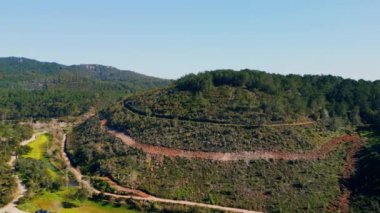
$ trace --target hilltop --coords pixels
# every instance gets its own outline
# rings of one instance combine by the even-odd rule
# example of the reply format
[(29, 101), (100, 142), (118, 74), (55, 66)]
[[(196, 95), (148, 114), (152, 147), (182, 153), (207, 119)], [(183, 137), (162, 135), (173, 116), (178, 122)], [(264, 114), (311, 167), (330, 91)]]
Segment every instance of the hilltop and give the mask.
[(293, 149), (312, 149), (319, 145), (315, 142), (322, 140), (332, 132), (364, 124), (378, 125), (380, 118), (380, 82), (358, 81), (331, 76), (301, 76), (293, 75), (285, 76), (265, 73), (258, 71), (243, 70), (239, 72), (227, 70), (207, 72), (196, 75), (191, 74), (178, 80), (171, 87), (153, 90), (132, 96), (120, 103), (115, 105), (101, 114), (108, 122), (108, 126), (124, 132), (141, 142), (163, 146), (193, 150), (200, 149), (205, 151), (248, 150), (260, 148)]

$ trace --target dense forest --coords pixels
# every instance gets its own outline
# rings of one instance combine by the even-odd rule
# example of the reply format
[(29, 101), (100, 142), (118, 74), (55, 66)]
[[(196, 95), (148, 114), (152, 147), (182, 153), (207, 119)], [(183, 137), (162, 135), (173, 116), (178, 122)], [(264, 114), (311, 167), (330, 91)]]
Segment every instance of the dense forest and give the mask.
[(9, 57), (11, 58), (0, 58), (0, 120), (13, 120), (35, 118), (40, 119), (58, 117), (69, 115), (78, 115), (87, 111), (91, 107), (103, 107), (124, 96), (129, 93), (148, 88), (166, 85), (169, 81), (146, 76), (130, 71), (123, 71), (112, 67), (100, 65), (77, 65), (67, 66), (55, 63), (49, 63), (23, 58)]
[(347, 121), (354, 125), (367, 124), (375, 124), (379, 129), (380, 121), (380, 81), (357, 81), (333, 76), (303, 75), (287, 75), (271, 74), (259, 71), (249, 70), (234, 71), (230, 70), (217, 70), (184, 76), (175, 82), (174, 86), (167, 90), (153, 91), (134, 98), (126, 99), (125, 105), (149, 114), (155, 115), (209, 121), (213, 121), (229, 123), (252, 124), (273, 123), (308, 118), (315, 120), (333, 118), (335, 123)]
[(320, 76), (306, 75), (302, 76), (296, 75), (287, 75), (269, 74), (264, 72), (248, 70), (241, 70), (239, 73), (231, 70), (220, 70), (222, 71), (206, 72), (197, 75), (191, 74), (179, 79), (176, 84), (176, 89), (194, 92), (203, 92), (209, 90), (213, 87), (218, 87), (224, 85), (234, 87), (243, 87), (250, 91), (258, 91), (273, 95), (273, 99), (281, 98), (285, 97), (287, 101), (286, 105), (290, 105), (293, 112), (309, 115), (317, 115), (318, 111), (326, 109), (331, 116), (338, 116), (349, 120), (355, 124), (357, 124), (361, 121), (378, 125), (380, 120), (380, 81), (373, 82), (361, 80), (358, 81), (331, 76)]

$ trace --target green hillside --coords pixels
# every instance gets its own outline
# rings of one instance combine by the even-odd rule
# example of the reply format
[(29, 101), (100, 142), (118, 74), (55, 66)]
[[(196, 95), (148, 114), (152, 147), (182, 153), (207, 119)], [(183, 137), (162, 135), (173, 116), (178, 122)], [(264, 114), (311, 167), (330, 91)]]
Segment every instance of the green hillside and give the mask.
[(165, 89), (153, 90), (132, 96), (120, 103), (101, 113), (101, 117), (106, 119), (110, 127), (124, 132), (142, 143), (192, 150), (217, 151), (226, 151), (266, 149), (291, 150), (304, 150), (313, 149), (324, 143), (335, 131), (340, 131), (364, 124), (377, 125), (380, 119), (380, 82), (357, 81), (330, 76), (299, 76), (295, 75), (285, 76), (245, 70), (238, 72), (222, 70), (186, 76), (176, 81), (174, 85)]
[[(123, 186), (139, 189), (159, 197), (181, 200), (187, 200), (269, 212), (309, 212), (338, 211), (341, 204), (339, 198), (346, 196), (345, 191), (349, 186), (345, 181), (353, 153), (361, 145), (346, 139), (334, 149), (331, 144), (338, 136), (355, 135), (357, 126), (379, 127), (380, 114), (380, 82), (358, 81), (331, 76), (307, 76), (290, 75), (286, 76), (251, 70), (233, 71), (227, 69), (185, 76), (166, 88), (152, 90), (135, 94), (100, 112), (99, 118), (93, 118), (74, 129), (70, 139), (68, 151), (73, 162), (81, 168), (85, 174), (110, 177)], [(315, 153), (315, 158), (303, 158), (298, 160), (254, 159), (231, 161), (224, 158), (220, 160), (190, 158), (178, 156), (170, 157), (173, 152), (182, 153), (178, 149), (199, 152), (197, 156), (203, 153), (243, 153), (259, 151), (299, 156), (303, 153)], [(131, 147), (105, 130), (100, 128), (100, 119), (106, 119), (108, 129), (118, 130), (131, 137), (142, 146), (153, 145), (145, 150), (151, 150), (155, 147), (164, 147), (174, 150), (170, 153), (146, 153), (139, 148)], [(332, 152), (319, 151), (330, 147)]]

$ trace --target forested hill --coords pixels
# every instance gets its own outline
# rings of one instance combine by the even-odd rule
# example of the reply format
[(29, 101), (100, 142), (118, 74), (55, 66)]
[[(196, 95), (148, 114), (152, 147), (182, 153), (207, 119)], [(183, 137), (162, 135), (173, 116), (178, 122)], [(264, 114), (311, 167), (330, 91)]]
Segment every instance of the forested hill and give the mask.
[[(330, 207), (335, 204), (337, 199), (347, 202), (346, 189), (342, 184), (348, 170), (352, 171), (352, 160), (360, 145), (359, 139), (349, 142), (358, 126), (380, 125), (380, 81), (358, 81), (332, 76), (308, 75), (281, 75), (252, 70), (217, 70), (184, 76), (165, 88), (151, 90), (129, 96), (125, 99), (100, 112), (98, 120), (96, 116), (75, 129), (69, 139), (68, 153), (75, 164), (79, 166), (86, 175), (101, 175), (111, 177), (121, 185), (136, 188), (159, 197), (171, 199), (195, 201), (269, 212), (333, 212)], [(378, 183), (377, 178), (372, 176), (367, 162), (377, 160), (375, 148), (370, 148), (360, 161), (362, 177), (354, 180), (358, 182), (370, 177), (374, 180), (355, 188), (355, 203), (360, 209), (367, 205), (374, 209), (378, 207), (377, 197), (372, 195), (378, 191), (368, 189)], [(283, 156), (296, 156), (301, 153), (319, 153), (315, 159), (307, 158), (294, 158), (288, 161)], [(99, 120), (106, 121), (107, 128), (101, 128)], [(327, 154), (320, 154), (325, 148), (333, 151)], [(275, 153), (282, 153), (280, 158), (273, 157)], [(125, 142), (118, 145), (115, 138)], [(234, 158), (230, 156), (245, 156), (241, 158)], [(332, 146), (339, 143), (336, 150)], [(258, 157), (260, 153), (267, 157)], [(214, 156), (220, 156), (219, 161)], [(136, 174), (133, 178), (129, 174)], [(120, 145), (129, 145), (124, 148)]]
[(65, 81), (79, 81), (90, 80), (113, 81), (124, 81), (124, 83), (133, 83), (138, 84), (143, 87), (162, 86), (167, 84), (168, 80), (161, 79), (140, 74), (135, 72), (122, 70), (109, 66), (93, 64), (74, 65), (68, 66), (56, 63), (42, 62), (36, 60), (16, 57), (8, 57), (4, 58), (0, 58), (0, 79), (4, 84), (9, 79), (9, 83), (22, 82), (22, 81), (35, 82), (42, 81), (39, 83), (59, 83)]
[(357, 125), (366, 124), (373, 124), (380, 125), (380, 81), (371, 81), (344, 79), (336, 76), (304, 75), (287, 75), (271, 74), (260, 71), (250, 70), (235, 71), (231, 70), (217, 70), (187, 75), (177, 80), (171, 88), (164, 90), (157, 90), (127, 99), (124, 103), (126, 107), (143, 113), (182, 119), (187, 119), (250, 125), (292, 122), (299, 120), (324, 120), (330, 122), (330, 126), (340, 127), (349, 124)]
[(48, 63), (25, 58), (11, 57), (0, 58), (0, 119), (48, 118), (70, 115), (77, 115), (83, 113), (93, 106), (102, 107), (112, 103), (118, 98), (122, 97), (129, 93), (151, 88), (164, 86), (168, 84), (168, 80), (161, 79), (147, 76), (130, 71), (125, 71), (117, 69), (113, 67), (100, 65), (74, 65), (68, 66), (56, 63)]

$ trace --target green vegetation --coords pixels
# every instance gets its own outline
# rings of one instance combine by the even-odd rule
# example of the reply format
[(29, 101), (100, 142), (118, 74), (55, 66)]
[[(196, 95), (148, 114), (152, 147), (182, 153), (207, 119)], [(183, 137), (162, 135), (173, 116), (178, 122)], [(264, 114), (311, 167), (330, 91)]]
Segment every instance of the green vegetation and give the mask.
[(34, 141), (28, 144), (28, 145), (31, 149), (28, 153), (22, 156), (22, 157), (27, 158), (31, 158), (39, 160), (43, 158), (45, 156), (45, 152), (46, 152), (49, 140), (49, 136), (46, 134), (45, 134), (38, 136)]
[[(330, 76), (290, 75), (286, 76), (251, 70), (234, 71), (222, 70), (188, 75), (178, 80), (169, 87), (132, 95), (122, 101), (123, 96), (143, 89), (167, 85), (167, 81), (99, 65), (66, 66), (54, 63), (44, 63), (22, 58), (0, 58), (0, 120), (46, 119), (65, 116), (78, 116), (93, 107), (98, 109), (103, 108), (98, 117), (91, 118), (75, 128), (68, 138), (67, 152), (73, 164), (88, 176), (106, 176), (127, 187), (139, 189), (160, 197), (181, 200), (186, 200), (270, 212), (322, 212), (330, 210), (329, 206), (341, 195), (342, 176), (347, 158), (346, 148), (351, 144), (341, 144), (337, 150), (320, 159), (305, 161), (230, 161), (222, 162), (196, 159), (170, 158), (145, 154), (140, 150), (129, 147), (100, 128), (100, 119), (107, 119), (107, 127), (124, 132), (141, 143), (190, 150), (227, 152), (265, 150), (300, 152), (317, 149), (335, 136), (352, 132), (354, 128), (365, 124), (380, 129), (380, 82), (358, 81)], [(15, 168), (23, 182), (28, 188), (28, 193), (21, 201), (20, 208), (31, 212), (41, 208), (57, 212), (128, 212), (130, 208), (151, 212), (163, 212), (204, 211), (183, 206), (177, 207), (140, 201), (117, 199), (101, 194), (94, 196), (89, 200), (87, 192), (79, 187), (65, 171), (65, 166), (59, 154), (60, 144), (56, 136), (46, 134), (39, 137), (27, 147), (19, 147), (18, 142), (31, 136), (31, 127), (9, 124), (0, 124), (0, 131), (0, 206), (9, 201), (15, 185), (11, 169), (6, 163), (13, 151), (20, 155)], [(357, 172), (348, 185), (352, 191), (351, 203), (353, 211), (379, 212), (379, 138), (377, 134), (367, 132), (368, 144), (359, 155)], [(114, 192), (113, 188), (105, 182), (91, 179), (94, 186), (105, 192)]]
[(352, 212), (379, 212), (380, 210), (380, 167), (380, 133), (372, 131), (366, 131), (362, 132), (362, 136), (368, 140), (366, 145), (362, 151), (359, 155), (357, 170), (355, 176), (351, 179), (350, 183), (353, 193), (351, 198), (351, 202)]
[(19, 146), (19, 142), (26, 139), (31, 137), (32, 133), (32, 127), (25, 125), (9, 124), (3, 123), (0, 126), (0, 207), (8, 203), (13, 197), (13, 193), (16, 187), (16, 183), (11, 168), (7, 163), (10, 159), (12, 152), (20, 152), (21, 150)]
[(74, 128), (73, 133), (68, 136), (68, 141), (71, 141), (67, 145), (67, 153), (75, 167), (76, 166), (81, 165), (81, 171), (84, 171), (88, 173), (98, 171), (100, 167), (100, 162), (96, 159), (106, 159), (112, 156), (128, 157), (129, 156), (142, 156), (144, 153), (136, 149), (130, 148), (115, 138), (104, 133), (100, 130), (99, 121), (93, 118), (88, 120), (84, 123)]
[(13, 176), (13, 173), (9, 166), (7, 166), (3, 164), (1, 164), (0, 169), (1, 169), (0, 182), (0, 206), (2, 206), (6, 204), (14, 198), (12, 196), (16, 186), (16, 184), (15, 180)]
[(51, 135), (47, 134), (44, 134), (39, 136), (33, 141), (27, 145), (30, 149), (28, 153), (26, 153), (19, 158), (16, 162), (15, 168), (24, 184), (28, 187), (28, 193), (27, 197), (32, 197), (46, 190), (55, 191), (59, 190), (64, 184), (66, 180), (63, 175), (63, 171), (58, 170), (53, 164), (54, 161), (50, 160), (48, 154), (48, 150), (53, 148), (53, 139)]
[(149, 192), (160, 197), (183, 200), (188, 200), (258, 210), (266, 210), (272, 212), (282, 211), (287, 212), (301, 211), (320, 212), (326, 210), (328, 205), (333, 202), (339, 193), (339, 180), (342, 173), (346, 155), (344, 150), (347, 145), (343, 144), (340, 149), (329, 155), (326, 159), (309, 161), (295, 161), (289, 162), (283, 161), (217, 162), (205, 160), (191, 160), (147, 155), (138, 150), (128, 147), (117, 139), (112, 137), (99, 127), (99, 120), (91, 119), (74, 129), (73, 133), (69, 139), (69, 145), (68, 150), (73, 161), (80, 166), (82, 171), (89, 175), (109, 176), (123, 185)]
[[(0, 122), (27, 120), (40, 120), (80, 115), (92, 108), (101, 108), (130, 93), (149, 88), (168, 85), (168, 81), (139, 74), (134, 72), (119, 70), (113, 67), (98, 65), (77, 65), (67, 66), (55, 63), (46, 63), (24, 58), (0, 58)], [(65, 174), (65, 167), (59, 155), (60, 147), (54, 135), (42, 135), (28, 146), (20, 147), (18, 142), (32, 135), (32, 128), (9, 124), (0, 124), (0, 207), (12, 198), (15, 182), (11, 168), (6, 163), (10, 158), (11, 152), (16, 152), (20, 157), (17, 161), (15, 168), (24, 183), (28, 188), (28, 193), (22, 202), (27, 202), (33, 199), (37, 199), (47, 193), (53, 194), (60, 191), (62, 186), (72, 182)], [(98, 206), (94, 202), (86, 201), (84, 204), (75, 209), (82, 212), (98, 212), (110, 212), (112, 208)], [(126, 211), (114, 209), (115, 212)]]
[[(331, 76), (301, 76), (293, 75), (283, 76), (256, 71), (244, 70), (238, 72), (227, 70), (222, 70), (186, 76), (176, 81), (173, 86), (165, 89), (157, 89), (131, 96), (121, 103), (102, 111), (100, 117), (108, 121), (107, 125), (112, 128), (126, 133), (141, 143), (191, 150), (216, 151), (227, 151), (267, 149), (276, 150), (308, 150), (316, 148), (325, 142), (337, 132), (350, 130), (365, 123), (376, 125), (380, 110), (379, 100), (380, 94), (380, 82), (354, 81)], [(314, 124), (295, 126), (289, 125), (275, 126), (279, 124), (305, 123), (314, 121)], [(194, 88), (198, 83), (207, 85)]]
[[(357, 127), (364, 125), (371, 125), (375, 128), (380, 128), (380, 81), (358, 81), (331, 76), (293, 75), (286, 76), (251, 70), (242, 70), (238, 72), (230, 70), (214, 71), (188, 75), (178, 80), (168, 88), (153, 90), (130, 96), (120, 103), (100, 112), (100, 119), (106, 119), (108, 128), (122, 131), (141, 143), (190, 150), (231, 152), (238, 151), (263, 150), (306, 151), (318, 148), (334, 136), (350, 133)], [(273, 212), (282, 212), (307, 211), (320, 212), (328, 210), (328, 206), (335, 201), (340, 193), (341, 176), (346, 158), (345, 145), (322, 160), (287, 162), (282, 161), (218, 162), (149, 156), (127, 147), (113, 138), (99, 133), (99, 121), (91, 120), (74, 130), (72, 138), (71, 158), (89, 174), (109, 176), (121, 184), (146, 191), (160, 197), (191, 200)], [(126, 150), (124, 154), (114, 154), (122, 149)], [(362, 158), (363, 165), (371, 164)], [(370, 173), (363, 167), (359, 171)], [(95, 135), (87, 138), (81, 135)], [(375, 180), (373, 176), (365, 175)]]
[(56, 138), (49, 134), (44, 134), (39, 136), (32, 142), (28, 144), (30, 151), (24, 154), (17, 160), (15, 168), (24, 184), (27, 186), (27, 195), (22, 199), (18, 208), (29, 212), (33, 212), (39, 209), (43, 209), (54, 212), (97, 212), (101, 213), (110, 212), (136, 212), (127, 209), (128, 205), (120, 206), (122, 205), (112, 205), (107, 202), (96, 202), (87, 198), (90, 196), (87, 191), (77, 186), (74, 180), (70, 180), (71, 176), (64, 173), (65, 169), (59, 154), (60, 144), (56, 142)]
[(21, 209), (30, 212), (34, 212), (39, 209), (43, 209), (48, 210), (52, 212), (63, 213), (123, 213), (121, 212), (132, 213), (136, 212), (123, 207), (112, 206), (112, 205), (105, 203), (103, 204), (92, 201), (79, 198), (76, 195), (78, 192), (76, 188), (69, 188), (67, 189), (63, 189), (59, 191), (55, 192), (49, 192), (45, 191), (31, 199), (18, 206)]
[[(188, 75), (176, 81), (174, 86), (169, 89), (155, 91), (130, 98), (125, 101), (126, 106), (130, 106), (149, 115), (155, 115), (159, 117), (170, 117), (174, 118), (227, 123), (260, 125), (272, 123), (294, 121), (298, 119), (311, 118), (315, 120), (330, 118), (348, 121), (354, 125), (362, 123), (380, 124), (380, 81), (371, 82), (362, 80), (358, 81), (331, 76), (295, 75), (280, 75), (251, 70), (242, 70), (238, 72), (230, 70), (214, 71)], [(340, 122), (332, 120), (332, 123)]]
[(0, 58), (0, 101), (0, 120), (29, 119), (29, 118), (40, 119), (59, 117), (70, 115), (78, 115), (83, 113), (93, 106), (100, 107), (104, 106), (129, 93), (142, 89), (166, 85), (168, 81), (142, 75), (129, 71), (122, 71), (115, 68), (99, 65), (79, 65), (67, 66), (55, 63), (44, 63), (29, 59), (12, 57), (10, 58)]
[(256, 127), (250, 127), (231, 125), (225, 125), (203, 122), (187, 121), (175, 119), (166, 119), (143, 115), (140, 115), (119, 104), (114, 106), (108, 111), (102, 114), (103, 118), (107, 119), (109, 127), (123, 131), (139, 142), (155, 145), (190, 150), (217, 151), (250, 151), (259, 149), (284, 150), (298, 150), (298, 151), (314, 149), (329, 140), (334, 133), (330, 131), (322, 123), (302, 126), (280, 126), (272, 127), (268, 126)]

